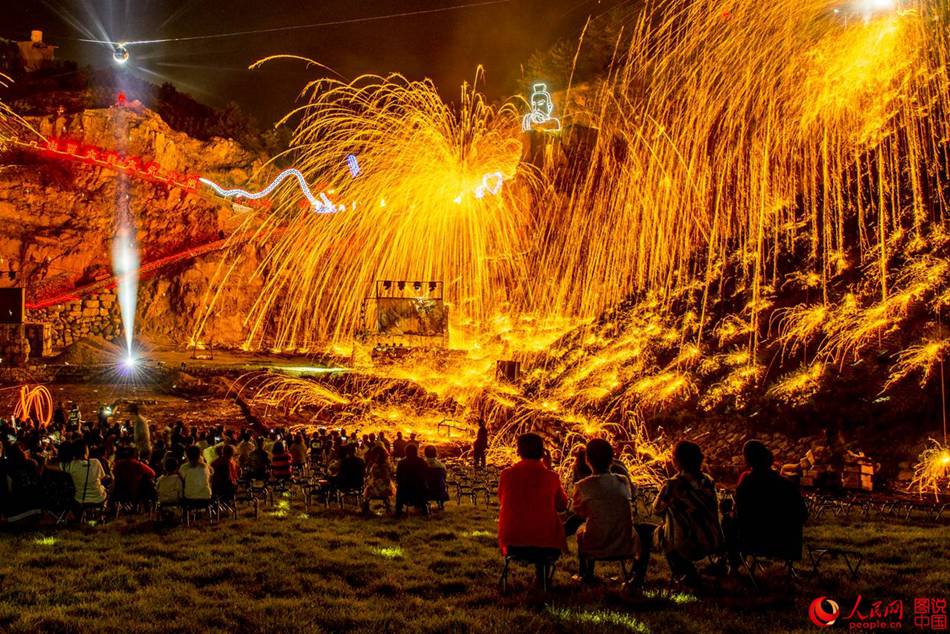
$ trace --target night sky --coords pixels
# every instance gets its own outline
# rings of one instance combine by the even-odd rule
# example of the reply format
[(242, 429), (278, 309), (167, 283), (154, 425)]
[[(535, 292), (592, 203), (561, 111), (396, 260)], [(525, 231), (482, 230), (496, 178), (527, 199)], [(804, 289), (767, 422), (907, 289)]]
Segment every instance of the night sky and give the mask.
[[(576, 38), (588, 15), (601, 12), (610, 0), (510, 0), (505, 3), (375, 21), (293, 31), (135, 46), (130, 48), (131, 58), (126, 70), (155, 83), (170, 81), (202, 102), (220, 106), (233, 99), (267, 125), (289, 109), (306, 81), (329, 73), (316, 67), (306, 70), (301, 62), (275, 61), (262, 70), (248, 71), (247, 66), (261, 57), (278, 53), (292, 53), (315, 59), (349, 79), (363, 73), (401, 72), (412, 79), (433, 78), (445, 98), (453, 99), (462, 81), (473, 79), (477, 63), (486, 66), (485, 92), (492, 98), (504, 98), (516, 91), (522, 65), (534, 50), (545, 49), (560, 37)], [(75, 41), (82, 37), (129, 41), (217, 34), (377, 16), (469, 4), (477, 0), (50, 0), (3, 0), (0, 36), (12, 39), (26, 39), (31, 28), (43, 29), (47, 42), (61, 46), (57, 56), (96, 66), (111, 65), (111, 50), (106, 46)]]

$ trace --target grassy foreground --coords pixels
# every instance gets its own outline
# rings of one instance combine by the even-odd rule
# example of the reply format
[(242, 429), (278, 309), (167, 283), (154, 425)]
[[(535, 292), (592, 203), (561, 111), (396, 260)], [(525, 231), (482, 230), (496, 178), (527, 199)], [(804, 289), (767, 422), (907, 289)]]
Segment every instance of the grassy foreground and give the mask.
[[(807, 619), (807, 606), (815, 596), (832, 596), (849, 611), (858, 592), (868, 600), (950, 596), (950, 527), (830, 519), (808, 529), (809, 541), (861, 549), (869, 557), (858, 583), (848, 581), (843, 562), (828, 563), (824, 577), (790, 582), (776, 570), (770, 587), (755, 593), (741, 580), (727, 578), (699, 597), (668, 592), (666, 562), (654, 555), (645, 596), (627, 597), (612, 583), (589, 589), (576, 587), (568, 580), (576, 565), (572, 558), (562, 558), (553, 592), (546, 596), (528, 588), (531, 572), (518, 566), (513, 573), (514, 588), (507, 597), (499, 597), (496, 584), (501, 564), (495, 541), (495, 508), (448, 505), (447, 511), (429, 518), (411, 517), (400, 521), (387, 517), (364, 518), (319, 508), (306, 515), (299, 503), (282, 502), (260, 516), (160, 531), (142, 518), (124, 518), (104, 526), (71, 528), (0, 536), (0, 631), (115, 632), (256, 631), (489, 632), (735, 632), (818, 631)], [(615, 575), (613, 564), (601, 574)]]

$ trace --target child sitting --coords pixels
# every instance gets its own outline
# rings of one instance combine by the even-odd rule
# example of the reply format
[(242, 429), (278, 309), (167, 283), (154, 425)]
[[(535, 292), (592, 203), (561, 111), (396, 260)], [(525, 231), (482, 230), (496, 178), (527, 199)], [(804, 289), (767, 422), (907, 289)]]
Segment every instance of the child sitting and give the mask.
[(178, 461), (174, 458), (166, 458), (163, 467), (163, 475), (157, 480), (156, 487), (158, 499), (158, 507), (160, 518), (166, 521), (170, 519), (172, 510), (180, 506), (183, 495), (183, 481), (178, 472)]
[(196, 444), (186, 448), (187, 461), (179, 469), (179, 474), (183, 482), (183, 503), (188, 507), (200, 507), (207, 506), (212, 497), (211, 484), (211, 467), (202, 459), (201, 450)]

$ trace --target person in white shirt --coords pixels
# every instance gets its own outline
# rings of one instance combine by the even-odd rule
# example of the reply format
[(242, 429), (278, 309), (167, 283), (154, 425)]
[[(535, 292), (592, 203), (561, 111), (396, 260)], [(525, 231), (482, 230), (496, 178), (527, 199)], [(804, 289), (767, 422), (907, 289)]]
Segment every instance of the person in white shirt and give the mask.
[(602, 439), (593, 439), (586, 446), (586, 461), (593, 474), (575, 483), (573, 498), (573, 512), (585, 520), (584, 524), (577, 532), (580, 578), (588, 582), (594, 580), (594, 562), (599, 559), (626, 558), (635, 560), (639, 554), (638, 536), (634, 528), (631, 504), (632, 486), (625, 476), (609, 472), (613, 459), (613, 451), (610, 443)]
[(72, 477), (75, 490), (75, 499), (78, 504), (93, 505), (104, 504), (107, 497), (106, 490), (102, 483), (105, 472), (100, 462), (96, 459), (90, 459), (88, 445), (83, 441), (78, 441), (73, 449), (75, 458), (65, 465), (63, 470)]
[(191, 445), (186, 450), (187, 462), (180, 467), (179, 474), (184, 482), (183, 491), (183, 500), (186, 504), (190, 502), (204, 503), (211, 499), (212, 494), (211, 485), (211, 467), (202, 459), (201, 450), (197, 445)]
[(156, 489), (159, 503), (163, 506), (175, 506), (180, 504), (183, 497), (183, 492), (184, 482), (178, 472), (179, 465), (175, 458), (167, 458), (164, 463), (164, 474), (156, 481)]

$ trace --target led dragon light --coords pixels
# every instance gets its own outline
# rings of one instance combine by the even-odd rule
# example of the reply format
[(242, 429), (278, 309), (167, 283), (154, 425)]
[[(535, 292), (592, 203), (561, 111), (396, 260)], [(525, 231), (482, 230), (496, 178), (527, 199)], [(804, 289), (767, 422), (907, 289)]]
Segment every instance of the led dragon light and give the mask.
[(523, 116), (523, 131), (528, 132), (538, 129), (545, 131), (556, 132), (560, 131), (561, 127), (559, 119), (552, 116), (554, 108), (553, 100), (544, 83), (537, 83), (533, 85), (530, 99), (531, 111)]
[(237, 197), (255, 200), (268, 196), (272, 192), (286, 179), (290, 177), (296, 178), (301, 191), (315, 213), (334, 213), (345, 210), (345, 205), (336, 205), (322, 192), (315, 196), (309, 187), (303, 175), (299, 170), (291, 168), (282, 172), (266, 187), (258, 192), (254, 193), (239, 189), (225, 189), (207, 178), (200, 178), (199, 180), (210, 187), (219, 195), (226, 198), (232, 198)]

